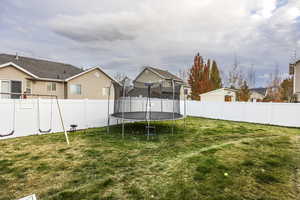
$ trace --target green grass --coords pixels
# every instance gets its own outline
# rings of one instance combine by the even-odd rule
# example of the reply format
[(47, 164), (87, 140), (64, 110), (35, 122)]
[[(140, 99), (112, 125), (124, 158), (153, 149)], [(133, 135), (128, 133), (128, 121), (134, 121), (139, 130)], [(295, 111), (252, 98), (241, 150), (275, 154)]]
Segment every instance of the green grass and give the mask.
[(245, 200), (292, 200), (296, 199), (297, 192), (295, 188), (295, 169), (300, 166), (299, 156), (300, 152), (295, 139), (300, 135), (299, 129), (215, 120), (199, 118), (188, 118), (186, 129), (183, 120), (176, 122), (174, 135), (172, 136), (170, 127), (173, 122), (154, 122), (158, 135), (149, 141), (145, 135), (145, 123), (126, 124), (125, 138), (122, 140), (120, 126), (111, 127), (111, 134), (106, 134), (106, 128), (93, 129), (69, 134), (71, 145), (67, 146), (62, 133), (3, 140), (0, 141), (0, 200), (16, 199), (33, 193), (37, 194), (38, 199), (49, 200), (68, 200), (125, 199), (162, 199)]

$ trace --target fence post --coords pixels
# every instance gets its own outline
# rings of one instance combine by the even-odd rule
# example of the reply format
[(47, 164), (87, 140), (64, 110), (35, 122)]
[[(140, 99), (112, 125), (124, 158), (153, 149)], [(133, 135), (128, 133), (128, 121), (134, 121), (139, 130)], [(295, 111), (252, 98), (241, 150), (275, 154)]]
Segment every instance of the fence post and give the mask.
[(87, 113), (88, 101), (88, 99), (84, 99), (83, 101), (84, 105), (84, 121), (85, 125), (84, 123), (84, 128), (87, 129), (89, 128), (88, 123), (87, 115), (88, 117)]
[(36, 134), (39, 135), (39, 130), (38, 132), (39, 126), (38, 122), (39, 124), (39, 118), (38, 113), (40, 108), (39, 107), (39, 102), (41, 99), (42, 98), (38, 97), (35, 102), (36, 104), (36, 110), (35, 111), (36, 115), (35, 120), (36, 118), (35, 122), (36, 126)]
[(272, 120), (273, 108), (273, 102), (270, 102), (269, 106), (270, 104), (269, 109), (269, 118), (268, 123), (271, 124), (272, 124)]

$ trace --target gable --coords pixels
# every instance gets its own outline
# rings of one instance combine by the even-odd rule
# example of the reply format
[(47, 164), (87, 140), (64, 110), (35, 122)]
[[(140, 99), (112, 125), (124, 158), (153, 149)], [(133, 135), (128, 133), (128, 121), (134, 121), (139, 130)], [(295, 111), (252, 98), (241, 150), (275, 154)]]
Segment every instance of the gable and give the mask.
[[(84, 76), (84, 79), (87, 75), (88, 77), (90, 73), (96, 70), (97, 70), (99, 74), (102, 74), (102, 76), (118, 84), (118, 85), (122, 85), (119, 82), (112, 77), (110, 76), (106, 73), (99, 67), (93, 67), (95, 68), (91, 68), (80, 73), (68, 78), (69, 79), (64, 80), (66, 81), (70, 81), (74, 79), (80, 78), (80, 77)], [(95, 76), (97, 77), (96, 73)]]
[(135, 82), (160, 82), (158, 81), (165, 80), (157, 74), (147, 68), (145, 68), (137, 77), (135, 80)]
[(33, 76), (29, 74), (24, 71), (23, 71), (19, 68), (13, 65), (9, 64), (8, 65), (0, 67), (0, 79), (7, 79), (12, 80), (19, 79), (30, 78), (34, 78)]
[(103, 71), (98, 68), (94, 68), (92, 69), (87, 71), (83, 73), (76, 75), (75, 76), (70, 78), (71, 79), (67, 79), (67, 81), (73, 81), (89, 79), (89, 80), (92, 79), (100, 79), (111, 80), (111, 78), (106, 75)]

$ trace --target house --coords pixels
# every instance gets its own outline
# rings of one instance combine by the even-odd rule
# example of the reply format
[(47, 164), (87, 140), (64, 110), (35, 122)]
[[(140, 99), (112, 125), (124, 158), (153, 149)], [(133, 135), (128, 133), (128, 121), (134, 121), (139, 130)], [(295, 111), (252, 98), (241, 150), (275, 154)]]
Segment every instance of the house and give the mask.
[(219, 89), (214, 90), (204, 93), (200, 94), (200, 101), (207, 102), (233, 102), (237, 101), (237, 94), (236, 96), (237, 90), (228, 88), (221, 88)]
[(295, 96), (295, 100), (296, 102), (300, 102), (300, 60), (296, 61), (295, 63), (291, 63), (289, 66), (289, 74), (293, 76), (293, 93)]
[[(181, 87), (180, 97), (183, 98), (184, 96), (184, 90), (186, 90), (186, 94), (189, 95), (191, 91), (191, 89), (188, 85), (187, 83), (186, 83), (180, 78), (173, 74), (168, 71), (152, 67), (145, 67), (138, 75), (133, 82), (134, 85), (138, 85), (140, 81), (141, 82), (143, 83), (146, 82), (150, 83), (153, 82), (163, 82), (164, 85), (163, 86), (167, 88), (168, 87), (171, 89), (172, 87), (172, 81), (174, 81), (183, 85), (183, 87)], [(140, 91), (135, 91), (138, 89), (135, 89), (129, 92), (132, 94), (141, 94)], [(171, 90), (169, 91), (172, 92)]]
[[(76, 67), (69, 64), (55, 62), (38, 59), (23, 57), (16, 55), (0, 54), (0, 93), (23, 93), (30, 94), (51, 95), (55, 95), (61, 99), (108, 99), (108, 87), (112, 85), (118, 88), (119, 83), (106, 73), (99, 67), (96, 67), (85, 70)], [(22, 95), (11, 95), (1, 94), (0, 98), (20, 98)], [(31, 95), (25, 95), (30, 99)]]
[(252, 102), (262, 102), (263, 100), (266, 96), (267, 92), (267, 88), (254, 88), (250, 89), (250, 96), (249, 101)]

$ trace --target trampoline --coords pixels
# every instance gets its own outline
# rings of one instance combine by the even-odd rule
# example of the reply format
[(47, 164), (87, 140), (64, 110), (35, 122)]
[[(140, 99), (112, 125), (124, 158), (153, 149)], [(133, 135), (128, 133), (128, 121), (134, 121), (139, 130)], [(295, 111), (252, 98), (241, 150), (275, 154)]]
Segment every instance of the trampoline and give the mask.
[[(183, 88), (183, 81), (169, 80), (165, 80), (149, 82), (144, 82), (134, 81), (132, 86), (125, 79), (122, 87), (114, 87), (114, 92), (115, 96), (114, 101), (114, 110), (112, 114), (108, 116), (108, 133), (109, 131), (109, 118), (112, 117), (122, 120), (122, 136), (124, 137), (124, 120), (133, 121), (143, 121), (147, 122), (146, 128), (148, 137), (149, 139), (149, 129), (154, 127), (149, 125), (151, 121), (158, 121), (173, 120), (172, 133), (173, 133), (174, 126), (175, 120), (181, 119), (185, 117), (185, 113), (183, 116), (181, 113), (180, 107), (182, 98), (185, 101), (185, 97), (186, 91), (181, 96), (181, 91), (185, 91)], [(110, 107), (108, 104), (108, 109)], [(184, 107), (184, 112), (186, 110)]]

